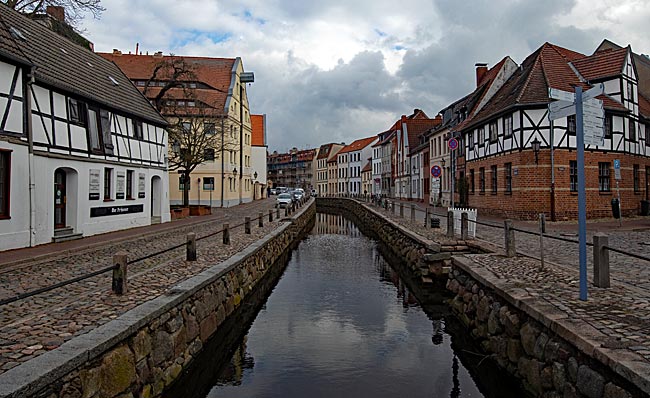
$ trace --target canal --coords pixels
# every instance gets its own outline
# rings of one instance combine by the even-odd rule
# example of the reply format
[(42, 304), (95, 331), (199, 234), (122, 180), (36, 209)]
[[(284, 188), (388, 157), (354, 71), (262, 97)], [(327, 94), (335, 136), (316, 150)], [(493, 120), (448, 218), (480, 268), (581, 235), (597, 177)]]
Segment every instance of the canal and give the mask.
[(498, 369), (491, 359), (480, 354), (465, 331), (440, 299), (421, 302), (409, 288), (408, 276), (400, 276), (400, 267), (377, 242), (363, 235), (353, 223), (341, 216), (319, 213), (313, 230), (286, 259), (286, 268), (280, 266), (276, 277), (270, 277), (256, 299), (242, 307), (209, 344), (196, 362), (165, 396), (170, 397), (400, 397), (525, 397), (514, 379)]

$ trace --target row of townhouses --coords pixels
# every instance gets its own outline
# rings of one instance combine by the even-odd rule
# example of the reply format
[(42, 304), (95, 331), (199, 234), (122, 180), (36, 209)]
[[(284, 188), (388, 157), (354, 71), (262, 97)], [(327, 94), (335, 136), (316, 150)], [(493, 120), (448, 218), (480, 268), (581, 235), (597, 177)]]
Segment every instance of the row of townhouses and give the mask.
[(650, 181), (650, 62), (648, 56), (635, 54), (632, 49), (604, 40), (592, 55), (586, 55), (546, 42), (519, 65), (507, 56), (491, 68), (482, 63), (476, 64), (476, 89), (442, 109), (436, 117), (430, 118), (418, 108), (409, 116), (404, 115), (387, 130), (349, 145), (325, 144), (318, 149), (315, 187), (320, 195), (371, 194), (423, 202), (433, 205), (459, 205), (477, 208), (481, 213), (530, 220), (542, 212), (552, 220), (577, 218), (577, 202), (576, 119), (574, 114), (554, 120), (549, 120), (550, 89), (573, 92), (578, 85), (585, 91), (603, 83), (604, 93), (595, 97), (603, 103), (603, 146), (585, 146), (585, 166), (588, 218), (603, 217), (612, 215), (612, 199), (620, 199), (622, 215), (648, 214)]
[[(0, 251), (170, 221), (170, 203), (183, 203), (183, 191), (189, 191), (191, 204), (230, 206), (266, 196), (266, 120), (264, 115), (250, 115), (245, 86), (253, 80), (252, 72), (245, 72), (240, 58), (231, 59), (164, 57), (159, 53), (152, 55), (121, 55), (118, 50), (110, 54), (95, 54), (91, 44), (83, 39), (72, 41), (52, 31), (51, 25), (64, 23), (63, 8), (48, 6), (48, 14), (37, 20), (30, 19), (0, 3)], [(177, 126), (183, 131), (200, 125), (198, 137), (206, 137), (219, 145), (203, 145), (199, 164), (190, 172), (171, 160), (188, 158), (189, 144), (169, 141)], [(179, 76), (164, 74), (181, 61), (187, 71)]]

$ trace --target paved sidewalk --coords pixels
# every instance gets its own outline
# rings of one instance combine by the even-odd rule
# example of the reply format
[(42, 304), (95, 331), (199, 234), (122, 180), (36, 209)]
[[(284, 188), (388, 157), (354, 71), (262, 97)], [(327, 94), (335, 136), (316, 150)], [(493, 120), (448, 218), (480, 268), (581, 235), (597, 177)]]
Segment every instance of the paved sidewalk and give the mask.
[[(224, 222), (229, 222), (231, 229), (231, 246), (223, 246), (221, 234), (197, 242), (198, 262), (186, 262), (184, 247), (132, 264), (128, 269), (128, 293), (122, 296), (111, 294), (111, 273), (104, 274), (0, 307), (0, 374), (49, 350), (54, 349), (75, 336), (83, 334), (117, 317), (130, 309), (163, 293), (170, 287), (231, 256), (279, 226), (274, 212), (274, 222), (268, 223), (268, 210), (275, 206), (273, 198), (226, 209), (220, 209), (212, 216), (181, 220), (170, 223), (116, 232), (65, 243), (13, 251), (3, 255), (0, 271), (0, 299), (12, 297), (17, 294), (50, 285), (112, 265), (112, 254), (123, 250), (129, 253), (130, 261), (185, 242), (187, 232), (195, 232), (198, 239), (221, 229)], [(264, 227), (260, 228), (252, 221), (252, 235), (245, 235), (243, 227), (232, 229), (235, 225), (243, 223), (246, 216), (257, 218), (259, 210), (264, 212)], [(37, 260), (29, 260), (30, 256), (38, 256)]]

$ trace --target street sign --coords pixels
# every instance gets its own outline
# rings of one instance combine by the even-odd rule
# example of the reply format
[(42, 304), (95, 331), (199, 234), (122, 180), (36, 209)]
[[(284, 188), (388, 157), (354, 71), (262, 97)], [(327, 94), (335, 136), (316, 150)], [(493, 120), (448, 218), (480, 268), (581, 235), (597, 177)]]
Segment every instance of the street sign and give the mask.
[(436, 165), (435, 165), (431, 167), (431, 175), (435, 178), (440, 177), (442, 170), (440, 166)]
[(576, 112), (575, 106), (573, 102), (559, 100), (549, 103), (548, 110), (549, 108), (548, 118), (550, 121), (566, 117), (575, 114)]
[(619, 159), (615, 159), (614, 162), (615, 180), (621, 180), (620, 164), (620, 160)]
[(600, 83), (583, 93), (583, 101), (585, 101), (593, 98), (604, 93), (604, 83)]
[(453, 151), (454, 150), (458, 148), (458, 143), (457, 139), (454, 138), (450, 138), (448, 141), (448, 145), (449, 149)]
[(434, 178), (432, 179), (431, 192), (432, 196), (436, 196), (439, 195), (440, 191), (440, 178)]
[(549, 88), (549, 97), (553, 99), (570, 102), (572, 103), (575, 101), (575, 97), (574, 93), (561, 90), (552, 88)]

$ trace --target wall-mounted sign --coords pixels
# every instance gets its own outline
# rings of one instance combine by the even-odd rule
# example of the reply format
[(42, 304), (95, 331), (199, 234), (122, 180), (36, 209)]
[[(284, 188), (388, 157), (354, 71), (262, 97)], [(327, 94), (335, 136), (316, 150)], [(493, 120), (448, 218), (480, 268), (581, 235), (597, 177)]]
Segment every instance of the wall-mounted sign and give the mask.
[(89, 169), (89, 200), (100, 200), (100, 170), (96, 169)]
[(99, 217), (117, 215), (124, 214), (139, 213), (144, 211), (144, 205), (141, 204), (137, 205), (116, 206), (102, 207), (95, 207), (90, 209), (90, 217)]
[(125, 197), (125, 173), (123, 172), (117, 172), (116, 175), (116, 181), (117, 185), (116, 192), (116, 199), (124, 199)]
[(145, 174), (143, 173), (139, 173), (138, 186), (138, 198), (145, 198)]

